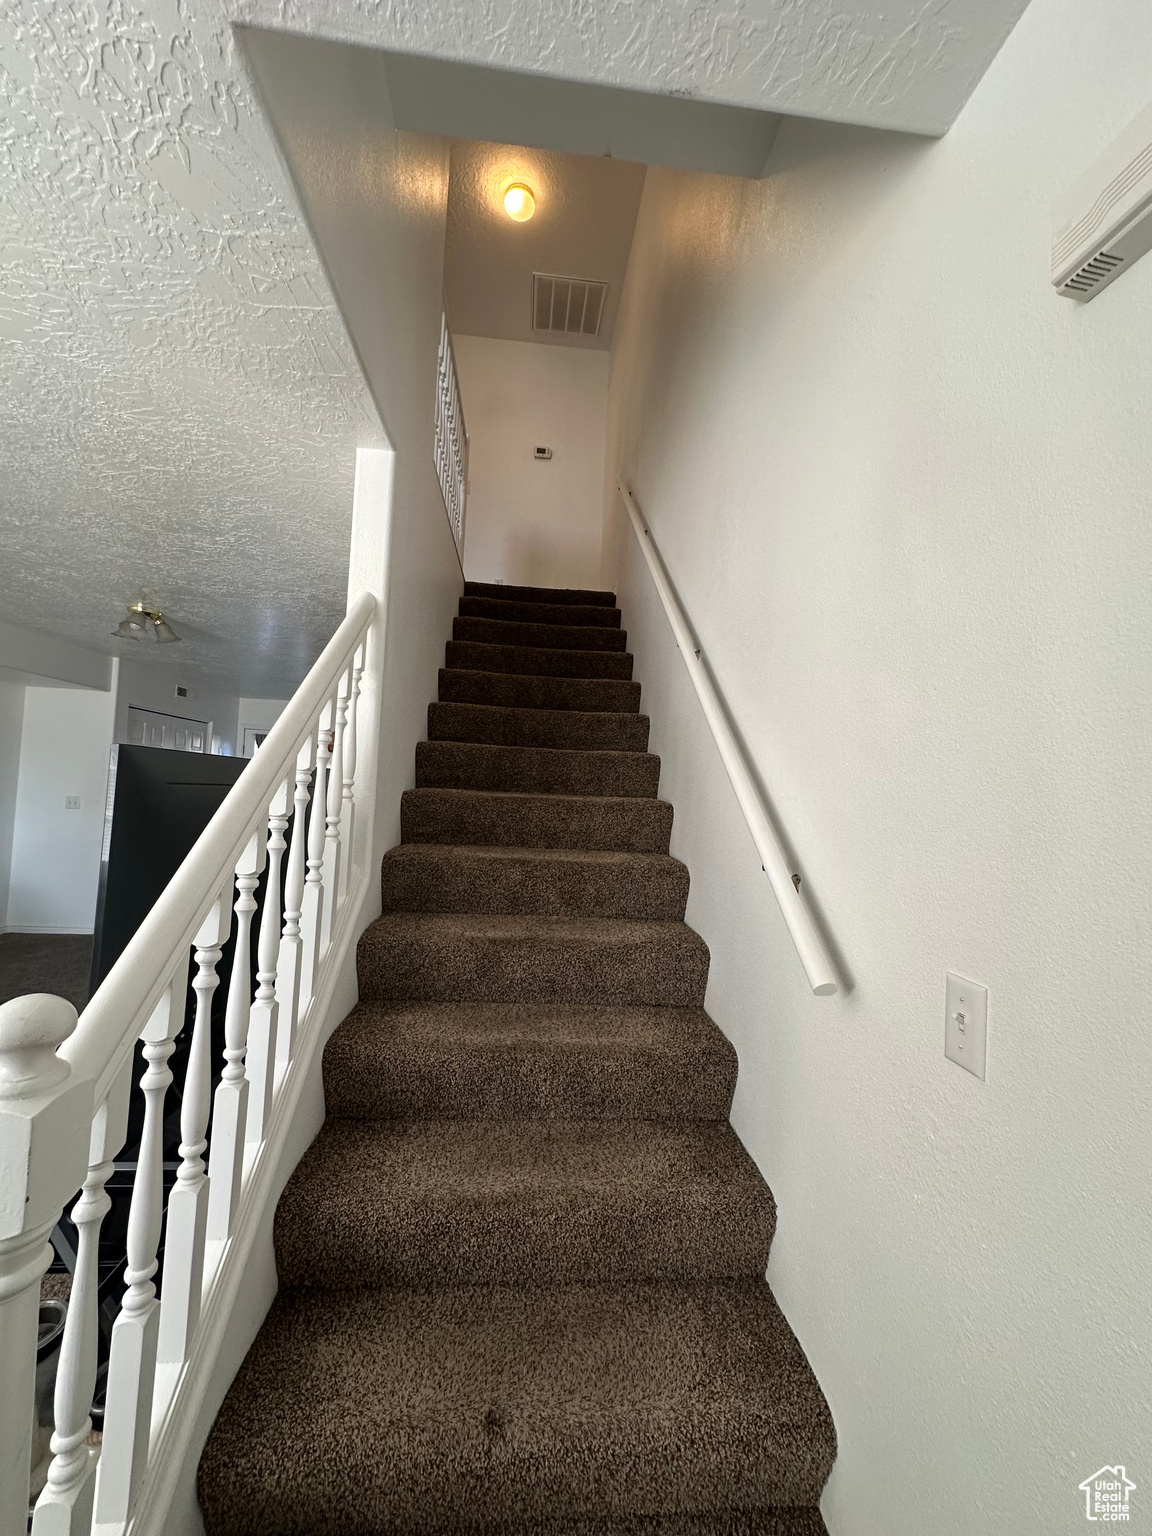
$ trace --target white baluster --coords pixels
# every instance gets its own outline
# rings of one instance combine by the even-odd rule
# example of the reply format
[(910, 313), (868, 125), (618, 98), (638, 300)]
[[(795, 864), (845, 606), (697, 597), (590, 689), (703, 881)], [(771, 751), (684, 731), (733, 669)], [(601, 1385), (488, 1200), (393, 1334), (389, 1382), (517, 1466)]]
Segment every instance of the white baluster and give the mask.
[(335, 720), (326, 807), (326, 825), (323, 876), (325, 895), (322, 919), (322, 944), (325, 949), (330, 942), (337, 916), (342, 857), (341, 822), (344, 787), (344, 748), (350, 688), (350, 667), (341, 676), (335, 703)]
[(196, 1010), (181, 1107), (181, 1163), (168, 1202), (165, 1241), (165, 1261), (158, 1344), (158, 1361), (168, 1363), (185, 1360), (199, 1320), (209, 1185), (204, 1163), (211, 1098), (211, 1012), (218, 981), (217, 967), (231, 927), (230, 883), (217, 899), (195, 938), (194, 959), (197, 969), (191, 985), (196, 997)]
[(113, 1328), (107, 1380), (104, 1426), (95, 1487), (95, 1525), (127, 1522), (139, 1482), (147, 1465), (160, 1311), (154, 1281), (163, 1213), (163, 1126), (165, 1097), (173, 1076), (167, 1065), (176, 1035), (183, 1023), (187, 990), (188, 952), (161, 997), (141, 1035), (146, 1069), (140, 1083), (145, 1102), (144, 1124), (128, 1219), (126, 1289), (122, 1307)]
[(248, 1095), (244, 1064), (252, 997), (251, 964), (251, 917), (257, 906), (253, 894), (265, 861), (265, 827), (258, 828), (236, 865), (236, 935), (225, 1017), (225, 1066), (215, 1094), (211, 1130), (207, 1239), (228, 1239), (240, 1197)]
[(316, 741), (311, 734), (298, 755), (295, 773), (294, 812), (284, 895), (284, 925), (278, 960), (277, 981), (278, 1018), (276, 1052), (278, 1065), (285, 1066), (292, 1057), (299, 1014), (302, 952), (301, 924), (307, 853), (306, 820), (310, 794), (310, 781), (315, 762)]
[(35, 1510), (32, 1536), (89, 1536), (98, 1452), (87, 1444), (91, 1429), (90, 1413), (97, 1375), (99, 1325), (98, 1310), (98, 1254), (101, 1225), (112, 1204), (105, 1187), (113, 1168), (113, 1160), (125, 1139), (133, 1060), (129, 1054), (108, 1096), (92, 1120), (88, 1170), (81, 1196), (70, 1214), (78, 1233), (77, 1254), (57, 1372), (54, 1403), (53, 1460)]
[(65, 1204), (83, 1181), (92, 1118), (92, 1084), (71, 1079), (69, 1066), (55, 1052), (76, 1026), (76, 1009), (61, 998), (35, 993), (0, 1005), (0, 1272), (0, 1533), (24, 1533), (27, 1523), (40, 1281), (52, 1254), (47, 1240)]
[(257, 950), (257, 986), (249, 1024), (246, 1069), (249, 1091), (245, 1136), (249, 1143), (259, 1143), (266, 1134), (272, 1104), (276, 1059), (276, 1039), (278, 1027), (278, 1004), (276, 994), (277, 969), (281, 934), (281, 862), (286, 843), (290, 781), (286, 781), (277, 791), (269, 807), (265, 890)]
[(316, 762), (307, 840), (307, 867), (300, 925), (302, 947), (301, 956), (300, 1002), (302, 1011), (312, 997), (321, 951), (323, 912), (327, 894), (323, 884), (323, 865), (326, 835), (327, 768), (331, 753), (333, 706), (330, 701), (321, 714), (317, 736)]
[(357, 757), (357, 705), (365, 656), (365, 647), (363, 643), (357, 650), (353, 661), (346, 733), (344, 739), (343, 776), (343, 797), (341, 821), (341, 834), (343, 853), (340, 869), (340, 901), (344, 899), (349, 884), (355, 854), (354, 835), (355, 807), (355, 780)]

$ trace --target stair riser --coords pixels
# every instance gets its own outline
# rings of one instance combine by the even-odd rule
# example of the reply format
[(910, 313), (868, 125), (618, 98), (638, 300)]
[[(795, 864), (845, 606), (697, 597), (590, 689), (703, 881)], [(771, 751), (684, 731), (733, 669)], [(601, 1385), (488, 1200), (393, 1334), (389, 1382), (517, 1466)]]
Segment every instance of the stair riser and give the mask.
[(499, 941), (462, 935), (450, 943), (380, 932), (376, 926), (368, 928), (357, 949), (360, 998), (454, 1002), (560, 1002), (688, 1007), (702, 1007), (709, 961), (706, 946), (689, 930), (678, 930), (650, 943), (636, 944), (625, 939), (588, 944), (558, 940), (547, 944), (513, 934)]
[(526, 914), (560, 917), (614, 917), (658, 921), (680, 921), (684, 916), (689, 884), (687, 868), (677, 862), (639, 860), (628, 866), (535, 860), (528, 856), (517, 859), (465, 859), (427, 855), (412, 857), (412, 849), (402, 846), (384, 858), (382, 877), (382, 911), (412, 912)]
[(659, 780), (659, 758), (642, 753), (568, 752), (528, 748), (489, 746), (450, 742), (425, 741), (416, 745), (416, 787), (452, 788), (513, 793), (623, 797), (656, 797)]
[(641, 694), (640, 684), (625, 680), (552, 678), (543, 676), (510, 676), (500, 673), (443, 669), (439, 673), (438, 697), (441, 702), (471, 704), (510, 708), (556, 711), (638, 713)]
[(437, 1049), (425, 1045), (382, 1042), (370, 1050), (336, 1031), (326, 1050), (324, 1064), (325, 1103), (328, 1116), (353, 1120), (450, 1118), (472, 1120), (724, 1120), (730, 1112), (736, 1074), (735, 1057), (715, 1049), (679, 1052), (612, 1045), (534, 1046), (526, 1041), (515, 1046), (463, 1047), (449, 1042)]
[(550, 649), (600, 651), (622, 653), (627, 650), (627, 633), (617, 628), (569, 626), (509, 622), (480, 618), (457, 617), (453, 622), (453, 640), (485, 644)]
[(517, 586), (466, 581), (463, 596), (485, 598), (497, 600), (570, 605), (616, 607), (616, 596), (612, 593), (582, 589), (557, 589)]
[(453, 640), (446, 644), (446, 667), (516, 675), (586, 679), (631, 680), (634, 660), (631, 654), (600, 651), (569, 650)]
[(621, 621), (620, 610), (599, 605), (551, 604), (536, 602), (501, 600), (464, 596), (459, 603), (459, 616), (548, 625), (571, 625), (619, 628)]
[(570, 1190), (432, 1201), (424, 1193), (407, 1199), (393, 1188), (376, 1204), (338, 1197), (326, 1200), (320, 1210), (307, 1186), (307, 1162), (301, 1168), (305, 1183), (298, 1198), (290, 1182), (277, 1210), (275, 1238), (279, 1284), (332, 1287), (591, 1284), (635, 1280), (761, 1278), (766, 1267), (776, 1218), (766, 1186), (752, 1187), (759, 1199), (719, 1195), (712, 1185), (693, 1193), (658, 1189)]
[(674, 811), (669, 803), (647, 798), (541, 797), (429, 790), (406, 791), (401, 800), (402, 842), (533, 848), (555, 848), (668, 853)]
[(640, 1517), (629, 1515), (604, 1520), (594, 1519), (571, 1521), (536, 1520), (507, 1522), (474, 1528), (464, 1536), (829, 1536), (818, 1509), (809, 1507), (729, 1511), (709, 1515)]
[(553, 711), (536, 708), (507, 708), (487, 705), (440, 702), (428, 705), (428, 735), (431, 740), (541, 748), (569, 751), (647, 752), (650, 719), (642, 715), (599, 712)]

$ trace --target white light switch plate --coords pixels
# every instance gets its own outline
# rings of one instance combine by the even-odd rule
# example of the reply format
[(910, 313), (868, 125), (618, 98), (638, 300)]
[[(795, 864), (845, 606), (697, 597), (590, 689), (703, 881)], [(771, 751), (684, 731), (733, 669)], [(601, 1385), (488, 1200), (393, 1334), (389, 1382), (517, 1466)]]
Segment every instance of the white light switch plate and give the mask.
[(78, 795), (65, 795), (65, 809), (81, 809), (81, 797)]
[(946, 1015), (945, 1054), (947, 1058), (974, 1074), (982, 1081), (986, 1080), (987, 1018), (987, 988), (949, 972), (946, 979)]

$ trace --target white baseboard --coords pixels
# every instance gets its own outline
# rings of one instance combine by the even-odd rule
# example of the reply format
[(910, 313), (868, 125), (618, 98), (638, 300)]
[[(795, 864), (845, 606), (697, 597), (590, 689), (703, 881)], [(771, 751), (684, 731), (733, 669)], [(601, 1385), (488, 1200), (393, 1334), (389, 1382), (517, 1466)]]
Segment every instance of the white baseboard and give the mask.
[(0, 934), (53, 935), (93, 936), (93, 929), (85, 928), (36, 925), (11, 924), (0, 925)]

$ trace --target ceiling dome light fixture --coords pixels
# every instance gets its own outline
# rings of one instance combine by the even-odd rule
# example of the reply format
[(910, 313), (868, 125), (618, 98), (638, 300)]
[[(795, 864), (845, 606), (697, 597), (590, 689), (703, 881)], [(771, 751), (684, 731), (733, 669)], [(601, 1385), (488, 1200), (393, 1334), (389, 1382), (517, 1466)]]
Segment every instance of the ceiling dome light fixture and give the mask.
[(151, 624), (155, 640), (159, 643), (168, 643), (180, 641), (181, 637), (172, 629), (160, 611), (151, 609), (138, 602), (129, 606), (127, 615), (112, 633), (115, 638), (138, 640)]
[(531, 219), (535, 211), (535, 198), (531, 189), (525, 183), (515, 182), (507, 188), (504, 195), (504, 208), (509, 217), (517, 222), (525, 222)]

